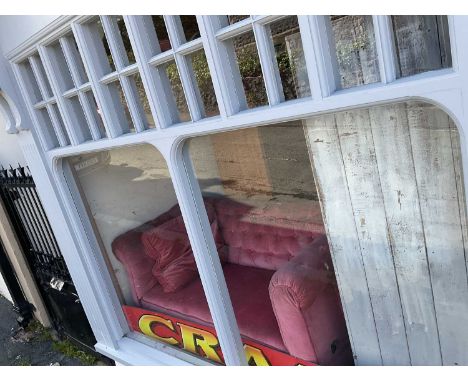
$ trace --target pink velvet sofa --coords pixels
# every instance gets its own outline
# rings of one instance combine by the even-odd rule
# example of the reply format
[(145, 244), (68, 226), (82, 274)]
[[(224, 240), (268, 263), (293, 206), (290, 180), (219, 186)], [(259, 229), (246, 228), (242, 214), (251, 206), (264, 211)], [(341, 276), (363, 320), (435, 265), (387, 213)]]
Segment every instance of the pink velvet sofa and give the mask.
[[(344, 317), (337, 288), (335, 276), (318, 203), (309, 201), (302, 203), (259, 203), (250, 206), (225, 198), (204, 198), (210, 220), (216, 219), (225, 247), (226, 258), (223, 258), (223, 270), (241, 335), (262, 344), (290, 354), (298, 358), (321, 365), (349, 365), (353, 363)], [(164, 291), (152, 272), (155, 260), (146, 254), (142, 239), (146, 232), (180, 216), (180, 209), (176, 205), (168, 211), (151, 221), (117, 237), (112, 244), (114, 254), (124, 266), (128, 274), (135, 304), (145, 308), (211, 326), (212, 320), (200, 280), (198, 275), (177, 291), (168, 293)]]

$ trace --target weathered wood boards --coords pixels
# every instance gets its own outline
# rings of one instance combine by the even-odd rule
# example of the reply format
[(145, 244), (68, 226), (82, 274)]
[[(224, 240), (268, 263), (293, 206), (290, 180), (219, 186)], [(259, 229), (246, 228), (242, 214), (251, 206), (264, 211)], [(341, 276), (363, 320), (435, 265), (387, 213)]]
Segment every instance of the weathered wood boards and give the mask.
[(311, 152), (316, 181), (320, 195), (324, 220), (328, 236), (348, 327), (348, 331), (357, 365), (376, 365), (382, 362), (375, 325), (373, 312), (362, 255), (347, 183), (334, 115), (327, 115), (305, 121), (305, 130)]
[(409, 102), (350, 111), (310, 119), (304, 124), (311, 154), (341, 293), (357, 364), (444, 365), (468, 364), (468, 290), (465, 251), (465, 243), (467, 238), (465, 202), (462, 183), (459, 138), (448, 117), (443, 111), (424, 103)]

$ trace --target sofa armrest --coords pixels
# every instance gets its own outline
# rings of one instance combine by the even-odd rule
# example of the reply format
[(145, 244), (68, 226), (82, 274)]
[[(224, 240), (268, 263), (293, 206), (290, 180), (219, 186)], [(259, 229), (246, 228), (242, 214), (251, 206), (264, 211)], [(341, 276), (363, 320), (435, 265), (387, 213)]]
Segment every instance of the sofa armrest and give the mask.
[[(345, 322), (337, 289), (333, 267), (326, 237), (322, 235), (303, 251), (275, 272), (269, 286), (270, 297), (284, 343), (290, 354), (302, 359), (324, 365), (331, 364), (350, 363), (350, 353), (343, 350), (349, 346)], [(346, 356), (346, 360), (340, 358)]]

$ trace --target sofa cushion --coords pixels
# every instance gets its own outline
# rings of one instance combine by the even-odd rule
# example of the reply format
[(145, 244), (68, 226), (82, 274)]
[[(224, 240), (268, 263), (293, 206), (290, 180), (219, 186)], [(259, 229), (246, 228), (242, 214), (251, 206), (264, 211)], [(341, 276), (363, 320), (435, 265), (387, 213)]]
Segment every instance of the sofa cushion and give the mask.
[[(270, 301), (268, 287), (274, 271), (226, 263), (223, 268), (227, 285), (241, 335), (282, 351), (286, 351)], [(201, 282), (198, 277), (183, 288), (173, 293), (165, 293), (160, 285), (154, 286), (144, 297), (141, 302), (143, 307), (153, 310), (205, 324), (212, 325), (213, 323)]]
[[(142, 240), (147, 254), (154, 259), (154, 264), (152, 268), (152, 273), (161, 285), (165, 292), (173, 292), (181, 288), (197, 276), (198, 272), (190, 243), (182, 216), (180, 215), (159, 226), (153, 228), (147, 231), (142, 234)], [(224, 242), (218, 228), (217, 220), (214, 216), (214, 211), (212, 207), (208, 217), (212, 219), (211, 226), (212, 231), (219, 254), (222, 261), (227, 257), (223, 254), (226, 252)]]
[(154, 219), (116, 237), (112, 243), (112, 250), (117, 259), (123, 264), (128, 275), (128, 278), (131, 285), (132, 294), (135, 302), (138, 302), (146, 292), (152, 288), (157, 282), (152, 273), (152, 268), (154, 264), (154, 260), (146, 255), (144, 248), (141, 241), (141, 237), (143, 233), (181, 214), (178, 204), (166, 212)]
[(226, 198), (212, 199), (224, 240), (228, 248), (228, 262), (236, 264), (251, 266), (265, 269), (276, 270), (312, 243), (316, 237), (325, 232), (319, 203), (310, 200), (289, 202), (259, 201), (245, 203)]

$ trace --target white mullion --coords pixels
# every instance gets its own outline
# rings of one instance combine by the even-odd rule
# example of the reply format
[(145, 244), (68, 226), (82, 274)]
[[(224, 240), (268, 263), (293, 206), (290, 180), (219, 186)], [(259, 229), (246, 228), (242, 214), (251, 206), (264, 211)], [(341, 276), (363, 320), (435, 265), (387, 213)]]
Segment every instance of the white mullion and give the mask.
[(131, 78), (126, 76), (121, 76), (120, 81), (124, 94), (125, 98), (136, 132), (141, 132), (147, 129), (146, 123), (146, 119), (143, 118), (144, 113), (137, 94), (137, 90), (134, 82), (132, 82)]
[(255, 24), (259, 24), (264, 25), (268, 23), (270, 23), (289, 17), (289, 15), (266, 15), (260, 16), (252, 15), (252, 19)]
[(174, 51), (171, 49), (155, 56), (149, 59), (148, 63), (152, 66), (155, 66), (163, 64), (173, 60), (174, 56)]
[(285, 101), (279, 70), (276, 59), (276, 56), (272, 39), (271, 34), (268, 27), (254, 22), (253, 29), (264, 81), (267, 94), (270, 105), (275, 105)]
[(33, 108), (37, 110), (42, 108), (46, 107), (47, 102), (45, 101), (41, 101), (33, 105)]
[(224, 276), (206, 212), (200, 189), (191, 162), (190, 156), (187, 150), (187, 145), (178, 145), (173, 155), (168, 155), (168, 167), (187, 230), (192, 247), (203, 288), (225, 360), (227, 366), (247, 366), (247, 361), (240, 334)]
[[(192, 121), (196, 121), (202, 119), (204, 115), (203, 103), (202, 103), (200, 95), (195, 83), (193, 70), (185, 57), (177, 53), (175, 53), (175, 60), (185, 97)], [(184, 33), (179, 16), (164, 16), (164, 19), (171, 44), (175, 52), (185, 42)]]
[(201, 38), (196, 38), (198, 39), (193, 40), (178, 47), (175, 51), (175, 53), (177, 53), (181, 55), (186, 55), (194, 52), (203, 48), (203, 43)]
[(138, 73), (138, 66), (136, 63), (128, 66), (121, 70), (119, 74), (121, 75), (119, 76), (128, 76), (133, 75)]
[(83, 92), (92, 91), (92, 86), (90, 82), (87, 82), (77, 88), (78, 91)]
[(75, 120), (69, 104), (67, 100), (63, 98), (61, 87), (59, 83), (58, 75), (61, 75), (55, 71), (58, 70), (69, 70), (66, 68), (56, 68), (49, 56), (48, 53), (44, 47), (39, 47), (38, 52), (44, 66), (45, 71), (49, 73), (50, 86), (55, 97), (60, 112), (61, 112), (65, 130), (67, 131), (71, 144), (76, 145), (86, 141), (86, 134), (82, 131), (83, 127)]
[(313, 42), (316, 64), (321, 86), (322, 97), (328, 97), (336, 90), (340, 83), (339, 76), (338, 66), (335, 53), (334, 52), (335, 47), (333, 43), (331, 24), (328, 16), (308, 16), (310, 29)]
[(247, 108), (246, 99), (241, 79), (238, 73), (238, 67), (233, 49), (229, 49), (224, 45), (225, 43), (217, 40), (216, 35), (217, 31), (223, 27), (221, 16), (197, 16), (198, 23), (213, 84), (218, 103), (221, 117), (231, 116), (242, 110)]
[(62, 37), (59, 41), (70, 71), (72, 79), (76, 89), (81, 85), (81, 78), (80, 71), (79, 67), (76, 62), (76, 53), (78, 52), (73, 52), (74, 47), (70, 46), (72, 45), (68, 37)]
[(71, 98), (77, 95), (78, 93), (78, 89), (74, 88), (69, 90), (68, 90), (61, 94), (65, 98)]
[(67, 139), (65, 135), (64, 136), (63, 128), (65, 128), (60, 122), (59, 117), (57, 116), (52, 104), (47, 104), (46, 107), (48, 113), (51, 120), (52, 125), (56, 134), (58, 140), (61, 147), (68, 146), (69, 144)]
[(373, 15), (373, 20), (375, 39), (377, 50), (381, 82), (384, 83), (389, 83), (393, 81), (397, 78), (396, 55), (393, 34), (393, 29), (391, 21), (391, 16), (377, 16)]
[(128, 60), (122, 40), (120, 36), (120, 31), (116, 22), (113, 18), (113, 16), (101, 16), (101, 21), (105, 34), (115, 65), (117, 72), (119, 72), (128, 65)]
[[(156, 124), (157, 129), (168, 127), (178, 120), (178, 112), (174, 101), (170, 98), (166, 96), (166, 86), (160, 72), (154, 68), (149, 63), (155, 51), (160, 52), (159, 44), (153, 24), (150, 16), (124, 16), (128, 34), (133, 47), (140, 74), (149, 103), (152, 114)], [(155, 43), (153, 50), (151, 47), (151, 42)]]
[[(252, 18), (250, 17), (246, 19), (228, 26), (222, 28), (215, 33), (216, 38), (220, 41), (224, 41), (231, 38), (235, 37), (248, 31), (252, 29)], [(218, 17), (223, 17), (222, 15)]]
[[(113, 97), (107, 86), (99, 82), (105, 71), (104, 69), (109, 65), (105, 52), (104, 48), (93, 43), (93, 32), (85, 29), (84, 25), (73, 23), (72, 28), (73, 33), (83, 59), (83, 63), (86, 69), (97, 104), (100, 108), (103, 121), (108, 137), (112, 138), (117, 137), (127, 132), (126, 119), (119, 100)], [(117, 110), (122, 110), (122, 113), (117, 113)]]
[(305, 59), (311, 93), (313, 99), (322, 99), (322, 93), (320, 77), (314, 46), (312, 32), (311, 34), (310, 20), (309, 16), (304, 16), (298, 15), (298, 21), (302, 43), (303, 50)]
[[(94, 113), (92, 112), (92, 108), (87, 97), (83, 92), (79, 91), (78, 94), (78, 98), (81, 105), (92, 136), (92, 140), (98, 140), (102, 138), (101, 133), (97, 124)], [(91, 93), (92, 95), (92, 90)]]
[(104, 85), (107, 85), (118, 80), (119, 78), (119, 73), (117, 72), (112, 72), (102, 77), (98, 82)]

